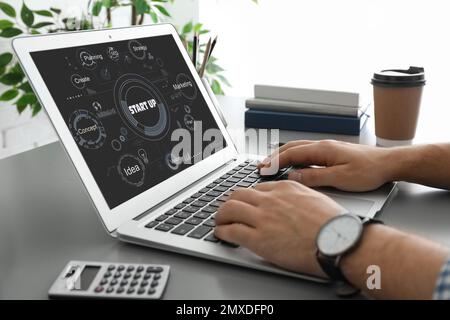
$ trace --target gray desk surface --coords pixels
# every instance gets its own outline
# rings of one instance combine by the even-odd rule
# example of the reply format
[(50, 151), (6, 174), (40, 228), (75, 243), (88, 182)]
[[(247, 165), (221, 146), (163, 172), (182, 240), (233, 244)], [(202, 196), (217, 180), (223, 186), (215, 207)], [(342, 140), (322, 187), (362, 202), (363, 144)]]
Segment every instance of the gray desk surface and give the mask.
[[(334, 295), (327, 286), (296, 279), (246, 269), (191, 257), (123, 243), (108, 236), (99, 221), (86, 193), (61, 145), (58, 142), (0, 161), (0, 299), (45, 299), (50, 285), (68, 260), (74, 259), (125, 262), (159, 263), (170, 264), (172, 268), (171, 277), (164, 298), (169, 299), (335, 299)], [(387, 223), (428, 237), (450, 246), (450, 193), (416, 185), (401, 183), (396, 196), (382, 213), (382, 217)], [(232, 134), (238, 135), (243, 129), (243, 99), (222, 98), (226, 117), (230, 120)], [(284, 132), (280, 135), (282, 139), (316, 138), (356, 138)], [(370, 123), (357, 142), (374, 143)]]

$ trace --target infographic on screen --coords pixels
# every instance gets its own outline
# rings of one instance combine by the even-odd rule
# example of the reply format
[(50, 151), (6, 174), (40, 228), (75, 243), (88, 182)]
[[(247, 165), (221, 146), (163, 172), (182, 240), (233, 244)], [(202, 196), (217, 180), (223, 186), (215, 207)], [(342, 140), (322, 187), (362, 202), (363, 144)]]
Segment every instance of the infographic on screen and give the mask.
[[(178, 128), (191, 132), (199, 129), (193, 125), (201, 120), (201, 131), (219, 128), (199, 90), (172, 36), (165, 35), (155, 37), (105, 43), (86, 46), (34, 52), (31, 55), (57, 106), (108, 204), (111, 209), (130, 199), (192, 165), (185, 162), (175, 161), (171, 155), (172, 148), (180, 142), (171, 140), (172, 132)], [(211, 142), (201, 142), (203, 149)], [(194, 158), (195, 147), (189, 155)]]

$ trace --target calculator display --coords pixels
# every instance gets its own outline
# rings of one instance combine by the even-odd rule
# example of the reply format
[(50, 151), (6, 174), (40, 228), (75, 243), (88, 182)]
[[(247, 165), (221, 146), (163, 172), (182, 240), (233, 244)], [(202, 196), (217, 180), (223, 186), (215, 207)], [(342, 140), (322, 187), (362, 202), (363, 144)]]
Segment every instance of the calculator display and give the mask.
[(101, 267), (97, 266), (86, 266), (83, 270), (80, 276), (80, 285), (78, 290), (80, 290), (84, 291), (88, 290), (91, 284), (95, 278)]

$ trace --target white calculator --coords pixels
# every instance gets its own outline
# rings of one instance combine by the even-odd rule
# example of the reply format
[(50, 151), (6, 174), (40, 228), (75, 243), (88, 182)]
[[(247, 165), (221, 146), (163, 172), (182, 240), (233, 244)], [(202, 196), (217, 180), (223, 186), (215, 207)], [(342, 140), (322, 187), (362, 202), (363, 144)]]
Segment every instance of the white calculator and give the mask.
[(50, 288), (49, 293), (49, 298), (100, 298), (123, 299), (161, 299), (168, 280), (170, 269), (169, 265), (143, 264), (115, 263), (111, 263), (87, 261), (70, 261)]

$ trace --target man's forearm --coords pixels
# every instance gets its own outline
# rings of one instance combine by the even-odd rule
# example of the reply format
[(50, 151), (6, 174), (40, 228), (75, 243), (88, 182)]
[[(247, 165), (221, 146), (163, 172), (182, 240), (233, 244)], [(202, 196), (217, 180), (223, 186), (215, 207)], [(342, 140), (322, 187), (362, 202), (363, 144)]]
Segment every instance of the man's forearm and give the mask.
[(388, 172), (389, 180), (396, 181), (404, 181), (422, 184), (434, 187), (446, 189), (450, 189), (450, 144), (431, 144), (427, 145), (423, 145), (408, 147), (393, 148), (387, 153), (386, 166), (389, 167)]
[[(439, 272), (449, 253), (445, 247), (425, 239), (404, 233), (382, 225), (368, 225), (366, 229), (360, 244), (356, 250), (343, 258), (341, 262), (342, 271), (348, 280), (368, 295), (375, 298), (392, 299), (428, 299), (432, 298)], [(367, 279), (371, 274), (367, 272), (367, 268), (372, 265), (379, 267), (381, 279), (381, 288), (368, 288)]]

